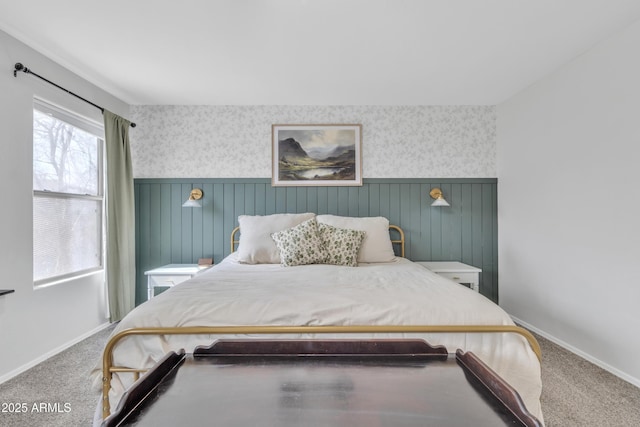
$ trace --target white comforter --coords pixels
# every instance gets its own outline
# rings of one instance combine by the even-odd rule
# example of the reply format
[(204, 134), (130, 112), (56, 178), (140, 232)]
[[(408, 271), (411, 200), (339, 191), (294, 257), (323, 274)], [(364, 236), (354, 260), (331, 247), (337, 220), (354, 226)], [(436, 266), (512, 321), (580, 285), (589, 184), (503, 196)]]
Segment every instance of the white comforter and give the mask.
[[(327, 265), (284, 267), (277, 265), (246, 265), (238, 263), (234, 253), (216, 266), (188, 281), (174, 287), (138, 307), (123, 319), (114, 332), (137, 327), (261, 325), (513, 325), (511, 319), (500, 307), (476, 292), (452, 282), (402, 258), (390, 263), (378, 264), (361, 264), (357, 267), (342, 267)], [(540, 404), (541, 382), (539, 361), (524, 338), (515, 334), (405, 334), (400, 337), (422, 337), (432, 344), (442, 344), (452, 353), (458, 348), (473, 352), (518, 390), (530, 412), (542, 420)], [(135, 368), (149, 368), (168, 351), (182, 348), (191, 351), (198, 345), (211, 343), (217, 336), (147, 336), (122, 340), (114, 352), (114, 365)], [(114, 376), (110, 401), (113, 409), (132, 375)], [(97, 364), (93, 375), (96, 386), (100, 383), (101, 365)], [(391, 337), (385, 334), (375, 334), (376, 338)], [(282, 338), (297, 338), (290, 334)], [(274, 337), (261, 335), (257, 338)]]

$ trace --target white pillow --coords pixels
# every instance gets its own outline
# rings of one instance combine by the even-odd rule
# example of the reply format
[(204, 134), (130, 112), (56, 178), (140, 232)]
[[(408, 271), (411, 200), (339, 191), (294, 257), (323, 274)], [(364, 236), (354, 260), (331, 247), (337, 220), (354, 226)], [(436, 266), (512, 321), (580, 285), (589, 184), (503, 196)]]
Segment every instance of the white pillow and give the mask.
[(277, 214), (262, 216), (254, 216), (242, 215), (238, 217), (240, 229), (240, 236), (238, 250), (238, 261), (243, 263), (252, 264), (270, 263), (271, 264), (279, 264), (281, 261), (280, 255), (275, 243), (271, 237), (271, 234), (293, 227), (301, 223), (314, 217), (315, 213), (304, 213), (300, 214)]
[(318, 215), (316, 218), (319, 224), (327, 224), (339, 228), (365, 231), (366, 233), (358, 254), (358, 262), (368, 263), (385, 262), (389, 262), (394, 260), (395, 256), (389, 233), (389, 220), (383, 217), (364, 217), (360, 218), (329, 215)]

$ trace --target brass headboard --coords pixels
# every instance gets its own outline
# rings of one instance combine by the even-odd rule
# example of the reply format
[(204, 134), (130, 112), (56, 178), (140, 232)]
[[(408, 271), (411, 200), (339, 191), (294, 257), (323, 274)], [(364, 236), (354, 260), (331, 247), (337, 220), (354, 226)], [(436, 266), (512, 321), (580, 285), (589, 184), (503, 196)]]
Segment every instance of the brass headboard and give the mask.
[(404, 258), (405, 256), (405, 238), (403, 230), (398, 226), (393, 225), (389, 225), (389, 230), (394, 230), (399, 234), (399, 238), (397, 239), (391, 239), (392, 244), (399, 244), (400, 246), (400, 256)]
[(231, 253), (235, 252), (237, 245), (239, 242), (239, 240), (236, 240), (235, 237), (236, 233), (240, 230), (240, 227), (238, 226), (233, 229), (231, 233), (230, 244), (231, 242)]
[[(405, 239), (403, 230), (398, 226), (393, 225), (389, 225), (389, 229), (394, 231), (398, 233), (399, 238), (395, 239), (391, 239), (392, 244), (396, 244), (400, 245), (400, 256), (403, 257), (405, 256)], [(231, 232), (230, 243), (231, 253), (235, 252), (236, 249), (240, 239), (236, 239), (236, 234), (240, 229), (239, 227), (235, 227)]]

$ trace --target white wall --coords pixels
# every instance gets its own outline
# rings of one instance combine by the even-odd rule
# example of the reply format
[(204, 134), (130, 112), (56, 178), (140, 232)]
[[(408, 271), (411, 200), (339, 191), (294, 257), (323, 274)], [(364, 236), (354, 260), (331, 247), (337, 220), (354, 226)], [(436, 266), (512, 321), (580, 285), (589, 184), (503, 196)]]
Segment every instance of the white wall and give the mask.
[(96, 330), (107, 321), (104, 306), (104, 276), (99, 274), (45, 288), (34, 290), (32, 272), (32, 103), (34, 95), (101, 122), (102, 116), (99, 110), (32, 76), (21, 73), (14, 79), (12, 72), (15, 62), (21, 62), (35, 72), (121, 115), (128, 116), (128, 106), (71, 73), (0, 31), (0, 168), (0, 270), (2, 274), (1, 288), (15, 289), (15, 293), (0, 297), (0, 382), (67, 345)]
[(131, 140), (134, 176), (138, 178), (196, 178), (200, 177), (265, 178), (271, 177), (271, 124), (338, 123), (362, 123), (363, 176), (367, 178), (496, 177), (496, 119), (494, 106), (132, 106), (132, 120), (139, 125), (131, 135)]
[(640, 97), (640, 21), (601, 43), (551, 75), (498, 106), (498, 140), (500, 299), (502, 306), (515, 317), (639, 386), (640, 382), (640, 274)]

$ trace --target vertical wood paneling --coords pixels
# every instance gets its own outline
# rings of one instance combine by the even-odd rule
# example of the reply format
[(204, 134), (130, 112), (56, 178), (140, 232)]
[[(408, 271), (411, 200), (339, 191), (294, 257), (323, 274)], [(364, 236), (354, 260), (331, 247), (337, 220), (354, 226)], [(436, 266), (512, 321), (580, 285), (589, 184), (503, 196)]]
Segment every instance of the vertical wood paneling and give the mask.
[(270, 185), (265, 185), (264, 191), (265, 197), (264, 201), (265, 205), (263, 215), (267, 215), (275, 213), (276, 207), (276, 199), (275, 188)]
[(452, 214), (449, 219), (449, 228), (446, 236), (446, 240), (449, 244), (447, 258), (461, 260), (462, 256), (462, 228), (461, 221), (462, 203), (461, 184), (450, 184), (449, 202), (451, 206), (450, 209)]
[(461, 252), (461, 259), (463, 263), (471, 264), (473, 259), (472, 240), (472, 211), (471, 207), (472, 193), (472, 184), (461, 184), (461, 195), (460, 209), (461, 223), (461, 239), (462, 243)]
[(304, 212), (318, 212), (318, 187), (310, 187), (305, 193), (304, 197), (306, 198), (306, 203)]
[[(431, 260), (438, 261), (443, 261), (442, 252), (442, 217), (443, 213), (446, 213), (444, 209), (430, 209), (430, 231), (431, 237), (429, 241), (431, 249)], [(441, 189), (441, 184), (432, 184), (431, 188), (440, 187)]]
[(144, 281), (144, 273), (150, 266), (153, 261), (150, 259), (151, 251), (151, 235), (149, 227), (149, 219), (152, 213), (150, 209), (151, 185), (146, 183), (139, 188), (139, 198), (136, 203), (139, 213), (139, 221), (137, 224), (139, 239), (139, 243), (137, 242), (136, 247), (140, 247), (141, 250), (139, 260), (139, 264), (136, 265), (138, 274), (138, 280), (136, 284), (136, 303), (143, 302), (147, 299), (145, 286), (138, 286), (142, 282), (146, 285), (146, 281)]
[(349, 216), (349, 187), (337, 187), (338, 197), (338, 210), (334, 214), (342, 216)]
[(482, 250), (483, 252), (482, 242), (482, 184), (472, 184), (471, 204), (472, 218), (471, 230), (472, 246), (472, 251), (471, 264), (478, 267), (482, 267)]
[(307, 188), (303, 187), (298, 187), (296, 190), (296, 207), (295, 212), (299, 213), (303, 213), (308, 211), (309, 210), (307, 206)]
[(182, 195), (182, 184), (171, 184), (171, 199), (172, 203), (171, 210), (171, 228), (169, 229), (171, 234), (171, 263), (177, 263), (181, 262), (182, 256), (182, 251), (181, 236), (183, 231), (181, 221), (182, 204), (185, 200)]
[(338, 210), (338, 192), (336, 187), (327, 187), (327, 198), (326, 202), (327, 204), (326, 213), (331, 214), (337, 214)]
[(360, 187), (348, 187), (348, 216), (356, 217), (360, 216), (359, 201), (359, 191)]
[[(455, 212), (456, 206), (452, 206), (446, 209), (441, 208), (439, 209), (441, 221), (440, 250), (440, 258), (443, 260), (451, 259), (452, 245), (452, 240), (451, 238), (454, 226), (453, 224), (456, 217)], [(450, 199), (452, 194), (451, 185), (449, 184), (440, 184), (440, 187), (444, 194)], [(449, 200), (450, 204), (451, 200)]]
[(275, 198), (276, 204), (274, 213), (282, 213), (286, 212), (286, 188), (278, 187), (276, 188), (275, 189)]
[[(229, 183), (225, 183), (223, 187), (222, 203), (222, 208), (223, 212), (222, 219), (224, 225), (223, 229), (227, 236), (230, 236), (231, 229), (235, 228), (237, 221), (234, 209), (234, 185)], [(227, 253), (229, 244), (225, 243), (224, 248), (224, 253)], [(218, 256), (217, 261), (221, 260)], [(214, 258), (214, 262), (216, 261)]]
[(160, 258), (162, 265), (171, 263), (171, 249), (172, 245), (171, 238), (171, 233), (165, 232), (171, 228), (171, 209), (172, 205), (171, 192), (171, 185), (166, 183), (160, 184), (160, 209), (159, 213), (160, 219), (160, 228), (159, 232), (160, 236)]
[(256, 185), (248, 183), (243, 185), (244, 189), (244, 211), (246, 214), (255, 215), (256, 209), (255, 205), (256, 195)]
[(245, 208), (245, 191), (246, 185), (234, 185), (233, 190), (234, 192), (233, 217), (236, 217), (241, 214), (248, 213), (248, 212)]
[[(401, 226), (405, 232), (407, 258), (414, 260), (457, 260), (482, 268), (481, 292), (494, 301), (498, 299), (497, 254), (497, 185), (495, 179), (378, 179), (367, 182), (361, 187), (272, 187), (268, 179), (205, 179), (193, 180), (141, 179), (135, 181), (137, 287), (135, 300), (139, 303), (146, 301), (146, 277), (144, 271), (169, 263), (195, 263), (199, 257), (213, 257), (216, 263), (230, 253), (229, 236), (237, 221), (238, 215), (264, 215), (289, 212), (308, 212), (349, 216), (385, 216), (394, 224)], [(202, 188), (204, 193), (202, 209), (181, 208), (192, 188)], [(432, 208), (428, 193), (432, 187), (440, 187), (452, 207), (446, 208)]]
[(254, 215), (266, 215), (267, 206), (266, 203), (266, 185), (261, 183), (255, 185), (255, 197), (254, 202), (255, 210)]
[(321, 187), (317, 189), (318, 198), (317, 201), (317, 206), (318, 210), (315, 212), (318, 214), (328, 214), (329, 210), (328, 203), (328, 187)]
[(422, 242), (421, 249), (421, 256), (417, 258), (411, 258), (417, 260), (433, 260), (430, 243), (432, 238), (431, 227), (431, 215), (432, 209), (430, 205), (431, 203), (429, 193), (432, 185), (426, 184), (420, 184), (420, 192), (421, 200), (425, 200), (425, 203), (421, 203), (420, 216), (420, 241)]
[(493, 240), (492, 251), (492, 277), (485, 282), (491, 285), (490, 287), (493, 297), (491, 299), (497, 302), (499, 301), (499, 291), (498, 282), (499, 282), (498, 273), (498, 203), (497, 185), (492, 185), (492, 215), (491, 213), (492, 220), (492, 236)]
[(214, 190), (213, 191), (214, 185), (210, 183), (206, 183), (201, 186), (205, 197), (202, 200), (202, 253), (201, 257), (205, 258), (212, 257), (214, 250), (214, 218), (215, 218), (213, 210)]
[[(193, 262), (192, 237), (193, 224), (192, 217), (193, 208), (181, 208), (180, 212), (181, 220), (181, 258), (176, 262), (183, 263)], [(181, 200), (186, 200), (189, 196), (192, 186), (191, 184), (182, 184), (181, 195)]]
[(285, 191), (286, 202), (285, 205), (285, 210), (282, 212), (288, 212), (295, 213), (297, 208), (297, 187), (288, 187)]
[[(161, 216), (157, 215), (151, 215), (148, 219), (149, 241), (149, 259), (161, 259)], [(159, 212), (161, 207), (160, 186), (159, 184), (151, 184), (149, 190), (149, 208), (150, 212)]]
[[(488, 282), (493, 281), (494, 277), (493, 258), (493, 221), (491, 217), (494, 212), (493, 205), (493, 197), (491, 185), (487, 184), (482, 184), (482, 266), (483, 274), (486, 278)], [(488, 297), (494, 300), (497, 299), (497, 288), (486, 289)]]
[(213, 234), (212, 238), (213, 242), (213, 250), (212, 254), (221, 253), (224, 251), (224, 244), (226, 240), (224, 237), (223, 205), (224, 185), (221, 183), (213, 183), (213, 192), (210, 210), (212, 216), (213, 226)]
[(368, 216), (380, 216), (380, 184), (368, 184), (369, 192), (369, 205)]
[(405, 245), (408, 251), (406, 255), (409, 259), (424, 260), (423, 246), (421, 239), (421, 206), (427, 201), (421, 197), (420, 184), (416, 183), (412, 183), (410, 186), (410, 191), (409, 200), (411, 204), (409, 211), (410, 218), (409, 241), (408, 239), (409, 244)]
[(411, 222), (411, 210), (415, 208), (414, 203), (411, 197), (411, 185), (400, 185), (399, 198), (399, 219), (398, 224), (403, 224), (403, 230), (406, 226), (405, 243), (405, 255), (407, 258), (411, 258), (411, 244), (412, 240), (411, 236), (414, 232), (413, 225)]
[(379, 210), (377, 216), (383, 216), (389, 219), (390, 209), (389, 211), (390, 203), (390, 185), (385, 183), (385, 184), (381, 183), (379, 186)]
[(387, 217), (392, 224), (401, 224), (400, 215), (400, 209), (401, 205), (400, 198), (400, 184), (392, 183), (389, 187), (389, 213)]

